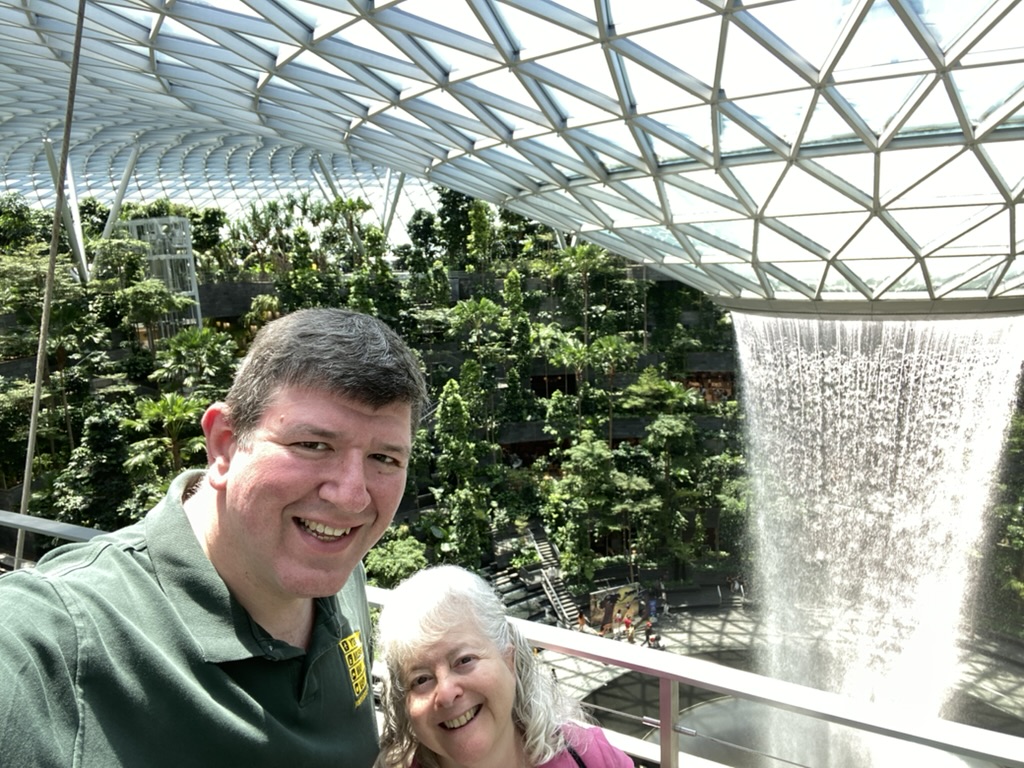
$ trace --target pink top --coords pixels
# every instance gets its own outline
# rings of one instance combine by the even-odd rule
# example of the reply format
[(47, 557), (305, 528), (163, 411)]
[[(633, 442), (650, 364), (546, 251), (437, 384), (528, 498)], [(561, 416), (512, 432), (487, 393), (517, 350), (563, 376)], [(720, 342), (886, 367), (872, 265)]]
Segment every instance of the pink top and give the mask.
[[(601, 728), (570, 725), (565, 729), (575, 735), (575, 749), (583, 761), (586, 768), (635, 768), (633, 761), (622, 751), (610, 744)], [(564, 750), (552, 759), (536, 768), (577, 768), (577, 763), (568, 750)], [(411, 768), (419, 768), (419, 763), (414, 759)]]
[[(575, 734), (576, 750), (587, 768), (634, 768), (634, 763), (624, 752), (609, 743), (603, 731), (596, 727), (567, 726), (567, 730)], [(577, 764), (570, 752), (566, 750), (538, 768), (577, 768)]]

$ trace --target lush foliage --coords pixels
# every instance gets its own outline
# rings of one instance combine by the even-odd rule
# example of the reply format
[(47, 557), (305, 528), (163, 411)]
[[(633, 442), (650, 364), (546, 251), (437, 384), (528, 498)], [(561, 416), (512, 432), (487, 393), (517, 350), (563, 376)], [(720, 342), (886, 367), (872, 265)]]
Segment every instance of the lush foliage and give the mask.
[[(368, 206), (360, 200), (323, 201), (304, 195), (253, 207), (237, 220), (163, 201), (124, 205), (121, 218), (185, 216), (191, 223), (198, 272), (205, 282), (261, 281), (265, 286), (245, 314), (163, 335), (163, 317), (182, 309), (183, 299), (147, 276), (144, 244), (101, 233), (110, 228), (110, 211), (92, 199), (81, 201), (90, 282), (76, 281), (67, 247), (60, 248), (56, 300), (62, 309), (50, 331), (51, 368), (42, 413), (33, 512), (109, 529), (140, 517), (178, 469), (203, 462), (199, 417), (205, 404), (222, 396), (241, 355), (256, 329), (277, 315), (308, 306), (346, 306), (376, 314), (397, 328), (422, 355), (437, 405), (420, 435), (408, 483), (420, 509), (409, 526), (396, 526), (368, 559), (370, 575), (387, 585), (426, 562), (451, 561), (478, 568), (492, 557), (496, 539), (542, 519), (559, 545), (567, 578), (585, 588), (610, 561), (682, 575), (686, 561), (719, 544), (706, 538), (703, 520), (728, 504), (742, 510), (739, 463), (719, 460), (719, 431), (733, 429), (686, 384), (685, 353), (701, 344), (678, 320), (700, 298), (678, 284), (654, 284), (619, 258), (590, 244), (558, 248), (556, 232), (449, 190), (438, 189), (438, 212), (418, 211), (408, 224), (411, 243), (392, 249), (381, 230), (365, 221)], [(32, 354), (46, 264), (45, 221), (15, 199), (3, 199), (0, 211), (4, 231), (2, 308), (12, 329), (0, 335), (9, 357)], [(0, 419), (22, 437), (30, 390), (15, 380), (2, 380)], [(0, 457), (3, 484), (13, 487), (21, 472), (17, 443)], [(697, 426), (693, 415), (702, 414), (719, 424), (714, 435)], [(654, 288), (666, 310), (649, 313)], [(508, 437), (518, 429), (532, 434), (529, 438)]]

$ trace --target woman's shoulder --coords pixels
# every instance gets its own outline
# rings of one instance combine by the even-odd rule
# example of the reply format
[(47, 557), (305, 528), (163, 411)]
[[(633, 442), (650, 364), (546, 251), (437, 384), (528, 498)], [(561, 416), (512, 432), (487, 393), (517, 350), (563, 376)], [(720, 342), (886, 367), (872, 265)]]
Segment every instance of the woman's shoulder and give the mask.
[[(566, 739), (576, 750), (580, 756), (586, 768), (633, 768), (634, 764), (631, 758), (621, 750), (613, 746), (608, 740), (604, 732), (600, 727), (573, 724), (566, 727)], [(570, 758), (568, 763), (559, 763), (559, 765), (576, 765), (570, 754), (565, 755)]]

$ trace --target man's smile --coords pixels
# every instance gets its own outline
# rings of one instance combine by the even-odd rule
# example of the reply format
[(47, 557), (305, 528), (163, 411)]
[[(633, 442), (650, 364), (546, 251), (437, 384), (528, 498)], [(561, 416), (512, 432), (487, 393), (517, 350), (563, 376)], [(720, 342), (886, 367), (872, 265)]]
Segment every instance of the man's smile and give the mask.
[(334, 528), (318, 522), (298, 518), (297, 521), (304, 529), (316, 538), (322, 541), (334, 541), (350, 533), (352, 528)]

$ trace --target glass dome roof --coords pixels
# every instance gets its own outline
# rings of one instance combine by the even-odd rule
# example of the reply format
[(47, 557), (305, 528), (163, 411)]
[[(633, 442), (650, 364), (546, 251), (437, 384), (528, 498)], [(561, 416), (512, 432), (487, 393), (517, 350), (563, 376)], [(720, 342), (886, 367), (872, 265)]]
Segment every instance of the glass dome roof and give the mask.
[[(215, 3), (151, 0), (87, 1), (70, 155), (76, 193), (111, 199), (138, 148), (127, 198), (172, 200), (231, 209), (288, 192), (334, 188), (382, 207), (403, 177), (406, 206), (424, 205), (428, 186), (440, 183), (587, 239), (702, 290), (728, 306), (817, 311), (824, 305), (870, 312), (1024, 309), (1024, 263), (1018, 258), (1024, 178), (1024, 5), (1020, 0), (681, 0), (670, 2), (623, 0), (219, 0)], [(78, 5), (76, 0), (0, 0), (0, 162), (4, 188), (46, 202), (54, 196), (44, 140), (61, 141)]]

